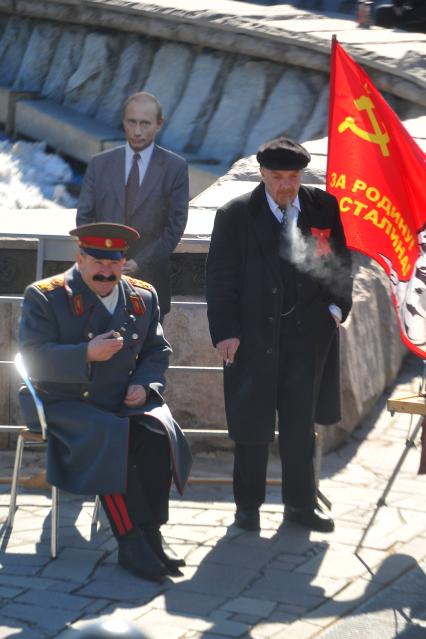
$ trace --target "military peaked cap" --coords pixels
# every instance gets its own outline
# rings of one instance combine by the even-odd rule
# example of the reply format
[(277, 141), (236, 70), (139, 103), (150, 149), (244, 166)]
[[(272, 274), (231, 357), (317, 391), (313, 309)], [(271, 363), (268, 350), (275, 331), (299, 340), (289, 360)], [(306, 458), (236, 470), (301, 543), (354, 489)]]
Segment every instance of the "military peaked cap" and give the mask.
[(107, 259), (118, 260), (124, 257), (130, 243), (140, 238), (139, 233), (134, 229), (125, 225), (103, 222), (83, 225), (76, 228), (70, 231), (70, 235), (78, 238), (78, 244), (86, 253), (98, 259)]

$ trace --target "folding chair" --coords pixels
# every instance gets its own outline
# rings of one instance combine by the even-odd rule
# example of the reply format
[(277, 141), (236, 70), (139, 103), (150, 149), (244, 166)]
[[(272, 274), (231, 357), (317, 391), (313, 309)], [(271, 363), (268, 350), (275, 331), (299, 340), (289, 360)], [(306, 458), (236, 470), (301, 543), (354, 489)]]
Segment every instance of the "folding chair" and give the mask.
[[(48, 437), (48, 426), (42, 401), (38, 396), (24, 365), (22, 357), (19, 352), (14, 359), (16, 368), (29, 392), (34, 402), (38, 418), (40, 424), (41, 432), (35, 432), (28, 429), (22, 429), (18, 437), (16, 449), (14, 465), (11, 488), (11, 494), (7, 524), (10, 529), (13, 527), (14, 517), (16, 509), (17, 493), (17, 489), (25, 444), (36, 445), (46, 445)], [(51, 490), (52, 507), (51, 510), (51, 554), (52, 558), (56, 558), (58, 549), (58, 537), (59, 491), (57, 487), (52, 485)], [(100, 504), (99, 496), (96, 497), (92, 519), (92, 525), (97, 524)]]

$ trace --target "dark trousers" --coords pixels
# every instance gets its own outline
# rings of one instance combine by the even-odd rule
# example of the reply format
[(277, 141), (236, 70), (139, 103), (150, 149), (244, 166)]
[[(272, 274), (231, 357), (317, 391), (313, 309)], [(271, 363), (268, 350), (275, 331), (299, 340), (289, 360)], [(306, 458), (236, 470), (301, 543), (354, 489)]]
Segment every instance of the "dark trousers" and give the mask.
[[(282, 503), (296, 507), (310, 507), (316, 503), (316, 489), (314, 467), (315, 441), (314, 418), (320, 380), (328, 343), (316, 344), (303, 335), (283, 333), (281, 337), (279, 376), (277, 384), (277, 404), (279, 443), (279, 450), (282, 468)], [(234, 453), (234, 497), (237, 508), (245, 510), (256, 510), (264, 503), (269, 443), (246, 444), (236, 442)]]
[(136, 527), (151, 526), (159, 526), (168, 520), (168, 509), (171, 480), (171, 469), (169, 444), (166, 436), (152, 432), (140, 424), (131, 420), (130, 425), (129, 447), (127, 477), (127, 489), (124, 494), (106, 495), (99, 496), (115, 536), (119, 537)]

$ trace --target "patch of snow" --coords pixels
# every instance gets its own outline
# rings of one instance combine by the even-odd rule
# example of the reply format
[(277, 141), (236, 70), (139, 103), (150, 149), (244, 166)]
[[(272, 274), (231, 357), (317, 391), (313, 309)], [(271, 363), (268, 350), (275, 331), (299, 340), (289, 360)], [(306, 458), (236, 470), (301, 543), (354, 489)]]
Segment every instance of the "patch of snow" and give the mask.
[(65, 185), (71, 181), (73, 176), (71, 168), (59, 155), (46, 152), (46, 142), (40, 142), (34, 143), (21, 141), (11, 142), (5, 140), (0, 142), (0, 199), (2, 208), (74, 208), (77, 200), (69, 194)]

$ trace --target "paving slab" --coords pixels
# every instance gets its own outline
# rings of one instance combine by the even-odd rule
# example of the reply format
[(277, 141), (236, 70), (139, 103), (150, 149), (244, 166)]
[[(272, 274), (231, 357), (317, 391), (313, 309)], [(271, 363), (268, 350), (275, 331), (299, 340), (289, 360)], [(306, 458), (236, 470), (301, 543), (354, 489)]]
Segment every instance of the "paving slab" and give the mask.
[[(396, 636), (392, 621), (404, 614), (401, 630), (405, 639), (423, 635), (426, 552), (425, 478), (416, 474), (419, 450), (411, 451), (390, 493), (387, 506), (380, 509), (357, 555), (355, 551), (406, 440), (405, 416), (390, 417), (385, 408), (386, 396), (374, 418), (368, 418), (341, 449), (322, 458), (322, 488), (332, 500), (337, 531), (329, 535), (306, 531), (293, 523), (283, 523), (279, 486), (268, 486), (267, 502), (261, 509), (261, 532), (247, 534), (233, 526), (232, 486), (228, 485), (193, 485), (181, 500), (173, 490), (169, 523), (164, 528), (165, 539), (178, 554), (188, 559), (182, 577), (170, 579), (163, 584), (153, 584), (129, 575), (116, 565), (116, 546), (105, 520), (93, 536), (89, 533), (93, 502), (64, 494), (61, 499), (59, 557), (53, 561), (49, 554), (49, 493), (26, 490), (20, 499), (15, 528), (1, 540), (0, 615), (3, 621), (0, 638), (17, 635), (34, 639), (60, 637), (67, 625), (76, 626), (102, 615), (128, 618), (156, 637), (187, 639), (197, 637), (247, 637), (262, 639), (280, 637), (353, 637), (358, 632), (374, 637), (382, 623), (384, 638)], [(232, 452), (195, 455), (196, 472), (208, 476), (210, 472), (232, 475)], [(418, 360), (408, 358), (392, 394), (397, 397), (418, 387)], [(271, 476), (279, 476), (279, 461), (273, 452), (270, 467)], [(7, 516), (7, 495), (4, 491), (2, 515)], [(392, 464), (381, 459), (392, 451)], [(35, 453), (35, 467), (40, 461)]]

